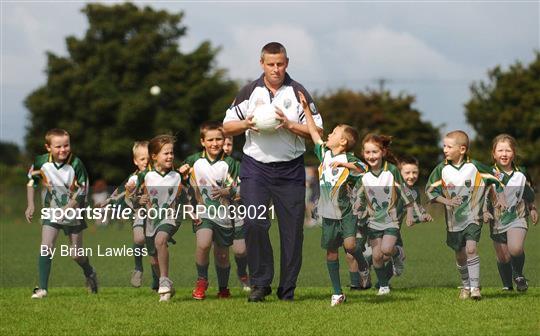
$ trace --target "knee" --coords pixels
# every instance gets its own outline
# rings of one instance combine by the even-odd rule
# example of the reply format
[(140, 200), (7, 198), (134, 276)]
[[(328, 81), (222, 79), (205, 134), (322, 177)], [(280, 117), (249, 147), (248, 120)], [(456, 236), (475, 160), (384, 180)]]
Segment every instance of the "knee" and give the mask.
[(476, 246), (467, 246), (465, 250), (466, 250), (467, 257), (471, 257), (476, 256), (477, 252), (477, 250)]
[(343, 245), (345, 249), (348, 254), (355, 254), (356, 244), (353, 240), (353, 242), (344, 242), (344, 245)]
[(509, 245), (508, 250), (510, 255), (513, 256), (518, 256), (522, 255), (524, 251), (523, 248), (524, 247), (519, 246), (513, 247), (515, 246), (510, 247)]
[(163, 236), (159, 236), (155, 238), (155, 244), (156, 248), (161, 249), (168, 246), (167, 245), (168, 238)]
[(229, 261), (228, 254), (223, 252), (219, 252), (215, 254), (215, 256), (216, 262), (220, 265), (225, 265), (229, 263)]
[(394, 254), (394, 248), (393, 246), (391, 247), (383, 247), (382, 246), (381, 251), (384, 256), (384, 257), (389, 258)]
[(143, 237), (135, 237), (134, 239), (134, 243), (138, 245), (144, 245), (145, 243), (145, 238)]

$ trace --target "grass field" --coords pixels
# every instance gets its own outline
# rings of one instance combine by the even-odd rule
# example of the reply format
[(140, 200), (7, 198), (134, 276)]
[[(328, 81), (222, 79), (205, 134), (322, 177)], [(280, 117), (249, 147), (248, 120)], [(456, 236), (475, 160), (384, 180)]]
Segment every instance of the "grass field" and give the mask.
[[(393, 292), (387, 297), (377, 297), (374, 290), (351, 293), (345, 290), (348, 300), (344, 305), (332, 309), (329, 304), (331, 294), (323, 250), (319, 248), (320, 228), (305, 229), (304, 256), (295, 302), (279, 302), (273, 294), (264, 304), (249, 304), (235, 277), (231, 276), (233, 298), (229, 300), (216, 300), (216, 287), (208, 289), (209, 299), (196, 303), (190, 295), (196, 274), (193, 257), (194, 238), (189, 225), (184, 225), (175, 236), (177, 244), (171, 247), (171, 276), (178, 293), (169, 303), (157, 303), (158, 297), (149, 288), (150, 272), (144, 273), (145, 287), (138, 289), (129, 287), (132, 257), (92, 257), (91, 261), (98, 272), (101, 287), (98, 295), (88, 295), (83, 287), (84, 279), (78, 266), (68, 257), (54, 257), (49, 295), (45, 300), (30, 300), (31, 289), (37, 282), (37, 259), (40, 236), (40, 225), (37, 219), (30, 225), (23, 220), (24, 198), (19, 192), (14, 199), (4, 189), (0, 193), (0, 280), (1, 334), (87, 334), (91, 335), (112, 334), (326, 334), (357, 334), (363, 332), (371, 334), (473, 334), (538, 335), (540, 330), (540, 252), (537, 247), (540, 240), (540, 227), (532, 227), (527, 236), (525, 273), (531, 287), (526, 294), (502, 293), (488, 228), (484, 228), (480, 247), (483, 300), (479, 302), (457, 300), (459, 282), (452, 251), (445, 246), (445, 228), (440, 216), (434, 211), (437, 221), (403, 230), (407, 261), (404, 275), (392, 280)], [(115, 225), (101, 230), (92, 225), (85, 232), (85, 245), (93, 249), (131, 245), (130, 225)], [(272, 233), (276, 261), (278, 257), (277, 226), (273, 224)], [(343, 286), (349, 284), (346, 263), (341, 260)], [(215, 271), (210, 267), (210, 283), (215, 286)], [(67, 244), (63, 234), (56, 244)]]

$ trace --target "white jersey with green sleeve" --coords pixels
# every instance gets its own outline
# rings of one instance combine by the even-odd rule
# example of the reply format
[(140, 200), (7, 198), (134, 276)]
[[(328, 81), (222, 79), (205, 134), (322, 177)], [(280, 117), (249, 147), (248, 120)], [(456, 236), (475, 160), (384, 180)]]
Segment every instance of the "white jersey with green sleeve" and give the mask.
[(318, 204), (318, 213), (320, 217), (331, 219), (341, 219), (351, 212), (351, 190), (354, 183), (359, 176), (345, 167), (340, 167), (332, 168), (333, 162), (352, 163), (364, 170), (363, 163), (351, 153), (345, 152), (336, 155), (322, 143), (315, 143), (315, 154), (321, 163), (318, 170), (319, 174), (320, 196)]
[(432, 172), (429, 178), (426, 187), (426, 193), (429, 200), (432, 201), (438, 197), (453, 198), (458, 196), (462, 196), (462, 204), (456, 207), (445, 206), (445, 211), (447, 230), (451, 232), (458, 232), (463, 230), (470, 224), (480, 224), (484, 202), (484, 198), (486, 189), (486, 185), (494, 184), (502, 192), (500, 183), (491, 173), (490, 168), (474, 160), (466, 158), (460, 166), (456, 166), (446, 160), (440, 163)]
[(200, 218), (206, 218), (223, 227), (231, 228), (235, 219), (231, 212), (231, 198), (235, 195), (230, 195), (227, 197), (213, 198), (212, 193), (216, 189), (229, 188), (232, 193), (236, 191), (239, 164), (233, 158), (222, 153), (213, 161), (209, 159), (205, 150), (188, 157), (185, 162), (192, 167), (189, 179), (190, 193), (195, 198), (197, 205), (203, 205), (204, 209), (203, 213), (199, 212)]
[(493, 214), (494, 219), (492, 224), (493, 234), (505, 233), (510, 228), (527, 228), (528, 205), (534, 203), (535, 197), (534, 190), (532, 189), (530, 181), (524, 168), (515, 165), (512, 172), (508, 174), (496, 165), (492, 169), (493, 175), (504, 185), (503, 189), (507, 204), (507, 208), (501, 211), (501, 208), (492, 206), (496, 200), (493, 192), (490, 192), (487, 202), (489, 211)]
[[(81, 160), (72, 154), (69, 155), (68, 159), (64, 162), (59, 163), (55, 162), (50, 154), (44, 154), (36, 157), (34, 163), (28, 173), (28, 186), (36, 188), (41, 183), (43, 187), (42, 194), (42, 204), (44, 208), (62, 208), (66, 206), (71, 199), (76, 201), (76, 207), (85, 207), (87, 203), (88, 185), (89, 187), (88, 174)], [(76, 219), (71, 220), (63, 219), (57, 224), (73, 226), (80, 224), (80, 220)], [(52, 220), (51, 222), (57, 223)]]
[(381, 169), (377, 174), (370, 169), (358, 179), (354, 190), (355, 196), (355, 208), (358, 213), (364, 213), (365, 217), (360, 219), (361, 222), (366, 222), (367, 226), (374, 230), (384, 230), (390, 228), (399, 228), (398, 206), (401, 201), (405, 207), (412, 202), (411, 195), (409, 189), (405, 188), (405, 184), (399, 171), (396, 166), (388, 162), (384, 161)]
[[(404, 185), (404, 189), (406, 193), (411, 195), (411, 200), (413, 201), (412, 208), (413, 219), (413, 223), (417, 224), (425, 221), (425, 217), (427, 214), (427, 212), (421, 203), (420, 196), (420, 191), (418, 186), (414, 185), (411, 187)], [(399, 223), (402, 224), (407, 212), (403, 201), (400, 197), (398, 204), (398, 211), (397, 209)]]
[[(148, 238), (154, 236), (159, 227), (166, 224), (174, 226), (180, 226), (181, 218), (182, 211), (178, 211), (179, 215), (177, 217), (177, 212), (178, 208), (181, 204), (182, 188), (182, 179), (180, 173), (175, 170), (171, 170), (166, 173), (162, 173), (156, 170), (152, 167), (150, 167), (138, 175), (137, 190), (142, 190), (149, 196), (149, 204), (146, 205), (147, 211), (145, 234)], [(135, 214), (141, 214), (138, 210)], [(136, 223), (141, 219), (136, 219)]]

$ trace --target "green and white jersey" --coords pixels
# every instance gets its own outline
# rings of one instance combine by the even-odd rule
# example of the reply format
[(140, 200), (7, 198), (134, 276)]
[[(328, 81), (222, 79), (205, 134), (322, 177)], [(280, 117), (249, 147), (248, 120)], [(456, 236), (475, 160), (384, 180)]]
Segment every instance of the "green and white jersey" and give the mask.
[[(403, 187), (406, 194), (410, 194), (410, 198), (413, 202), (412, 208), (413, 212), (413, 223), (417, 224), (423, 222), (427, 212), (421, 204), (419, 187), (415, 185), (411, 188), (405, 184)], [(397, 210), (399, 225), (401, 226), (406, 216), (406, 208), (402, 198), (399, 198), (398, 203)]]
[(513, 171), (509, 174), (505, 172), (496, 165), (492, 169), (493, 175), (504, 185), (503, 189), (507, 204), (507, 208), (502, 212), (500, 208), (496, 208), (492, 205), (496, 202), (496, 197), (493, 191), (490, 192), (486, 203), (489, 211), (493, 214), (494, 219), (492, 226), (494, 234), (504, 233), (510, 228), (516, 227), (527, 228), (528, 204), (533, 203), (535, 199), (534, 191), (531, 186), (530, 181), (523, 167), (513, 166)]
[[(27, 185), (36, 188), (41, 181), (43, 187), (42, 192), (42, 204), (44, 208), (62, 208), (66, 206), (70, 200), (77, 200), (77, 207), (85, 207), (87, 202), (88, 187), (89, 185), (88, 174), (81, 160), (72, 154), (68, 158), (65, 162), (58, 163), (53, 161), (51, 154), (44, 154), (36, 157), (34, 163), (27, 174), (29, 180)], [(71, 221), (63, 220), (58, 224), (73, 226), (80, 224), (80, 220), (75, 219)]]
[[(235, 159), (222, 153), (215, 160), (211, 161), (205, 151), (193, 154), (184, 161), (192, 167), (189, 179), (190, 193), (198, 205), (203, 205), (205, 208), (203, 213), (199, 212), (201, 218), (206, 218), (219, 225), (228, 228), (232, 227), (233, 216), (230, 213), (231, 197), (233, 197), (237, 187), (239, 164)], [(230, 188), (232, 194), (227, 197), (213, 198), (212, 193), (215, 189)]]
[(404, 206), (408, 205), (412, 201), (410, 192), (405, 188), (405, 184), (399, 171), (395, 165), (385, 161), (382, 165), (382, 168), (377, 174), (370, 169), (358, 179), (354, 190), (355, 198), (354, 203), (355, 211), (359, 213), (363, 213), (365, 217), (360, 220), (361, 224), (366, 221), (368, 227), (375, 230), (384, 230), (390, 228), (399, 228), (398, 205), (400, 198)]
[(315, 146), (315, 153), (317, 157), (321, 162), (318, 170), (319, 174), (320, 195), (318, 203), (318, 212), (319, 216), (329, 219), (341, 219), (350, 213), (352, 208), (351, 203), (351, 190), (354, 183), (359, 176), (345, 167), (339, 167), (333, 168), (332, 163), (337, 162), (346, 163), (350, 162), (364, 170), (364, 166), (362, 162), (350, 152), (344, 152), (333, 156), (331, 149), (326, 148), (325, 143), (317, 143)]
[(426, 186), (426, 193), (430, 202), (440, 196), (450, 199), (458, 196), (462, 196), (462, 204), (456, 207), (445, 206), (445, 211), (447, 230), (451, 232), (458, 232), (463, 230), (470, 224), (479, 224), (481, 219), (486, 185), (494, 184), (500, 189), (500, 182), (491, 174), (491, 170), (486, 166), (476, 161), (466, 158), (460, 166), (456, 166), (447, 161), (441, 162), (432, 172)]
[[(178, 208), (181, 204), (182, 190), (182, 181), (181, 174), (175, 170), (171, 170), (163, 174), (158, 171), (150, 165), (148, 169), (138, 174), (136, 191), (142, 190), (149, 198), (149, 204), (147, 205), (145, 234), (148, 238), (154, 236), (158, 227), (167, 224), (175, 226), (180, 226), (181, 218), (182, 211), (180, 210), (177, 215)], [(136, 219), (136, 223), (140, 220), (141, 219)], [(135, 214), (139, 214), (138, 210)]]

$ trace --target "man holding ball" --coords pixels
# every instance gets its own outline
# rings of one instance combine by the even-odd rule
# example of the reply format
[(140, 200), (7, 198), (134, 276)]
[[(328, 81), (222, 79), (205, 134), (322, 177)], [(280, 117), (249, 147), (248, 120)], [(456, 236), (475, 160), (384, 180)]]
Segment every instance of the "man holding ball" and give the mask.
[[(278, 221), (281, 247), (280, 278), (277, 295), (280, 300), (293, 300), (296, 283), (302, 261), (303, 227), (305, 204), (305, 172), (303, 156), (305, 149), (305, 140), (310, 138), (303, 110), (298, 95), (299, 90), (304, 94), (314, 114), (314, 119), (322, 134), (322, 120), (316, 109), (311, 96), (304, 87), (289, 76), (286, 71), (289, 62), (285, 47), (277, 42), (270, 42), (262, 48), (260, 62), (263, 73), (259, 78), (242, 88), (231, 106), (227, 111), (223, 124), (225, 132), (229, 135), (234, 136), (245, 132), (246, 140), (243, 150), (244, 154), (240, 169), (241, 186), (240, 191), (243, 204), (246, 208), (255, 208), (257, 213), (254, 217), (251, 210), (244, 219), (250, 281), (253, 289), (247, 301), (254, 302), (263, 301), (265, 297), (271, 293), (271, 285), (274, 274), (273, 252), (269, 236), (271, 214), (268, 210), (272, 201)], [(279, 122), (274, 131), (260, 132), (253, 114), (256, 107), (269, 103), (274, 107), (276, 118)]]

